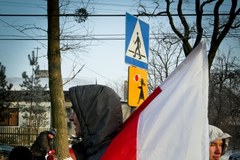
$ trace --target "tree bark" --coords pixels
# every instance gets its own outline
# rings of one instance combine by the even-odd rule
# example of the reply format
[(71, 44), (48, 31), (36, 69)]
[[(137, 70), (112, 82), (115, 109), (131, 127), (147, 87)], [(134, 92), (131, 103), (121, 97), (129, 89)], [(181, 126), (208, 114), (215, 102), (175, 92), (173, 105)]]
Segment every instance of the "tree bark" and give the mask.
[(64, 98), (62, 82), (61, 67), (60, 43), (60, 39), (59, 16), (59, 1), (57, 0), (49, 0), (48, 3), (48, 57), (49, 79), (49, 84), (51, 101), (52, 119), (52, 127), (56, 128), (57, 130), (57, 134), (55, 140), (55, 146), (57, 158), (61, 160), (65, 158), (69, 157), (68, 140), (67, 125), (66, 116), (66, 112), (64, 104)]

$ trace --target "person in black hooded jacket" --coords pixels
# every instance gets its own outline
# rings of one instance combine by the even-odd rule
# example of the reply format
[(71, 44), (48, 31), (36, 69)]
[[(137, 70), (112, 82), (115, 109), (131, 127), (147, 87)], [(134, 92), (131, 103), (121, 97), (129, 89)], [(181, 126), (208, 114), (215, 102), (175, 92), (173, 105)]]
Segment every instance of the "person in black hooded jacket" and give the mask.
[(120, 98), (112, 89), (106, 86), (100, 85), (86, 85), (82, 86), (76, 86), (69, 89), (69, 96), (74, 112), (70, 115), (69, 120), (75, 124), (76, 137), (77, 135), (82, 141), (72, 145), (77, 160), (99, 160), (112, 140), (120, 130), (123, 122), (121, 105)]

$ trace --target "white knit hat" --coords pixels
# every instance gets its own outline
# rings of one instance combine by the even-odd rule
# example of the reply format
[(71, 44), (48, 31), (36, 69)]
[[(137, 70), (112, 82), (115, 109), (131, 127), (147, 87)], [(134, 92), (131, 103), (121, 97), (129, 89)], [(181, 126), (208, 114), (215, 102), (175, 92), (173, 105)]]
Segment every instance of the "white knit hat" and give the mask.
[(226, 152), (228, 145), (231, 136), (229, 134), (225, 133), (220, 129), (215, 126), (211, 125), (209, 125), (209, 138), (210, 142), (212, 142), (216, 140), (220, 139), (224, 140), (224, 144), (222, 150), (222, 155)]

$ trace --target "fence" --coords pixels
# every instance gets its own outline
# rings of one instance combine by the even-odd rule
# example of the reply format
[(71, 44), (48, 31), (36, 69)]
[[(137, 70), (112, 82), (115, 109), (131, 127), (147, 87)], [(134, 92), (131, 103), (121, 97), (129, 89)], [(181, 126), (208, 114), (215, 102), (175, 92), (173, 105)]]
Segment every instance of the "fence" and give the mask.
[(49, 130), (49, 128), (38, 128), (20, 127), (2, 127), (1, 125), (0, 130), (0, 143), (5, 144), (12, 146), (26, 146), (30, 147), (32, 144), (36, 139), (40, 132), (47, 130)]

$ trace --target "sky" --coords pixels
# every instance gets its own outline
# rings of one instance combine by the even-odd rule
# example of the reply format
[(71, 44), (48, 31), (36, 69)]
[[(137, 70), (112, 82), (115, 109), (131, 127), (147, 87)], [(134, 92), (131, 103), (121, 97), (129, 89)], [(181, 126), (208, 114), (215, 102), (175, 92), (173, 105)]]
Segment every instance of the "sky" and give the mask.
[[(88, 40), (82, 42), (85, 48), (62, 53), (62, 78), (68, 78), (72, 76), (84, 65), (83, 70), (75, 77), (77, 78), (89, 80), (89, 83), (96, 83), (105, 84), (116, 83), (120, 86), (127, 77), (128, 73), (128, 66), (124, 61), (124, 48), (125, 43), (123, 38), (120, 40)], [(8, 78), (17, 77), (21, 77), (22, 72), (26, 71), (31, 75), (31, 69), (27, 56), (33, 52), (38, 53), (39, 59), (40, 69), (47, 69), (47, 40), (1, 40), (0, 43), (1, 50), (0, 57), (0, 61), (6, 68), (6, 73)], [(120, 17), (89, 17), (86, 23), (82, 24), (75, 23), (72, 18), (61, 19), (60, 22), (63, 23), (66, 30), (66, 35), (69, 31), (73, 35), (84, 35), (88, 32), (92, 35), (97, 35), (96, 38), (106, 37), (106, 35), (119, 35), (124, 38), (125, 30), (125, 16)], [(0, 19), (0, 38), (12, 39), (23, 38), (32, 38), (46, 36), (46, 32), (34, 29), (28, 29), (36, 26), (46, 30), (47, 26), (47, 21), (46, 17), (25, 17), (19, 16), (5, 17), (1, 16)], [(0, 0), (0, 14), (46, 14), (47, 1), (39, 0), (25, 0), (21, 1), (13, 0)], [(126, 0), (119, 3), (114, 3), (110, 1), (92, 1), (92, 4), (84, 4), (92, 14), (124, 14), (128, 10), (122, 9), (125, 8), (132, 10), (131, 6)], [(72, 13), (77, 7), (81, 7), (75, 0), (73, 4), (68, 6), (66, 10), (67, 13)], [(77, 42), (68, 42), (72, 44)], [(117, 9), (113, 9), (114, 6)]]
[[(70, 45), (79, 42), (83, 47), (80, 49), (73, 50), (62, 53), (62, 78), (70, 78), (83, 66), (84, 66), (80, 73), (77, 74), (76, 78), (81, 79), (90, 83), (95, 83), (109, 85), (118, 85), (119, 88), (123, 85), (124, 81), (128, 79), (128, 68), (129, 64), (126, 64), (124, 60), (125, 56), (125, 16), (94, 16), (88, 18), (86, 22), (80, 24), (75, 22), (72, 17), (63, 17), (60, 19), (61, 25), (61, 29), (64, 29), (64, 35), (70, 35), (82, 38), (87, 35), (84, 41), (67, 41)], [(7, 78), (12, 78), (21, 77), (22, 72), (26, 71), (30, 76), (31, 72), (31, 69), (27, 55), (32, 53), (33, 51), (38, 54), (40, 69), (46, 70), (48, 68), (47, 61), (47, 41), (38, 39), (46, 38), (47, 22), (47, 17), (43, 16), (16, 16), (17, 15), (24, 14), (35, 15), (40, 14), (47, 15), (47, 2), (44, 0), (0, 0), (0, 14), (13, 14), (14, 16), (0, 16), (0, 61), (6, 68), (6, 72)], [(66, 13), (72, 13), (78, 7), (86, 7), (90, 13), (97, 15), (115, 15), (113, 14), (123, 15), (127, 12), (131, 14), (137, 14), (137, 0), (123, 0), (119, 1), (103, 0), (94, 0), (87, 4), (85, 0), (84, 3), (78, 3), (81, 1), (73, 0), (67, 8), (64, 8)], [(145, 17), (141, 17), (140, 19), (149, 24), (151, 34), (155, 21)], [(234, 43), (228, 43), (234, 45), (235, 48), (239, 49), (239, 42), (234, 41)], [(167, 19), (163, 17), (161, 23), (168, 23)], [(32, 39), (30, 40), (13, 40), (15, 39)], [(149, 7), (151, 7), (152, 1), (149, 1)], [(89, 40), (92, 36), (96, 40)]]

